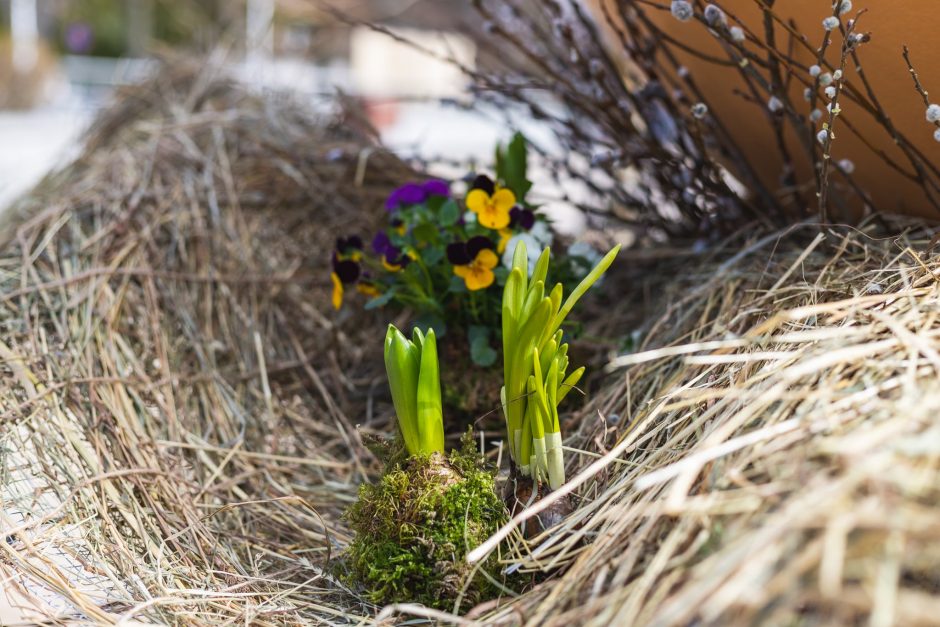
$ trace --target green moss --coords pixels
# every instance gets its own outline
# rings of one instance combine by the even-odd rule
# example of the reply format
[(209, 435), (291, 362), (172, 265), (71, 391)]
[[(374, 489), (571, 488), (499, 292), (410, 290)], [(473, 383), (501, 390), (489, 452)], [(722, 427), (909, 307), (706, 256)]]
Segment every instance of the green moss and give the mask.
[[(471, 438), (465, 438), (463, 451), (452, 453), (446, 460), (438, 454), (422, 458), (414, 458), (391, 465), (378, 483), (360, 487), (358, 502), (347, 511), (347, 518), (356, 534), (346, 556), (349, 583), (363, 587), (374, 603), (415, 602), (443, 609), (453, 609), (454, 599), (463, 594), (462, 607), (477, 603), (497, 593), (499, 588), (474, 566), (465, 563), (465, 554), (487, 538), (506, 520), (505, 506), (497, 495), (493, 476), (483, 467)], [(482, 566), (494, 580), (500, 580), (494, 556)]]

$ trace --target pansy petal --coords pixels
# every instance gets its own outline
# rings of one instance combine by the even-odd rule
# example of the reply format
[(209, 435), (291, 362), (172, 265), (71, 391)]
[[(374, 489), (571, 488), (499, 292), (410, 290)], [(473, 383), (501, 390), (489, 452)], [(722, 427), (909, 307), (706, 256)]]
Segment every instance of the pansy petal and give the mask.
[(374, 297), (378, 296), (379, 292), (377, 288), (373, 285), (368, 283), (364, 283), (360, 282), (356, 286), (357, 291), (365, 296)]
[(484, 210), (490, 201), (490, 196), (485, 191), (478, 189), (473, 189), (468, 194), (466, 198), (466, 205), (469, 210), (478, 213)]
[(479, 189), (483, 191), (488, 195), (492, 195), (495, 190), (495, 184), (487, 175), (477, 175), (471, 183), (471, 189)]
[(335, 272), (331, 273), (331, 278), (333, 287), (332, 294), (332, 302), (334, 309), (338, 310), (341, 308), (343, 299), (344, 291), (343, 284), (338, 275)]
[(504, 228), (499, 231), (500, 238), (497, 247), (497, 253), (502, 254), (505, 250), (507, 245), (513, 234), (512, 230), (509, 228)]
[(468, 253), (466, 244), (463, 242), (455, 242), (447, 245), (446, 250), (447, 260), (454, 265), (468, 265), (472, 260)]
[(453, 268), (454, 274), (459, 277), (466, 279), (471, 272), (471, 268), (467, 265), (454, 265)]
[(449, 196), (449, 186), (447, 182), (439, 179), (432, 179), (423, 183), (422, 187), (425, 193), (430, 196), (440, 196), (444, 197)]
[(492, 199), (493, 204), (498, 210), (506, 212), (508, 217), (508, 212), (515, 206), (516, 202), (515, 194), (509, 188), (500, 188), (493, 194)]
[(495, 230), (503, 229), (508, 226), (510, 219), (508, 210), (500, 210), (492, 206), (488, 206), (487, 208), (479, 213), (478, 217), (480, 224), (487, 228)]
[(521, 211), (520, 205), (515, 205), (510, 211), (510, 221), (509, 228), (513, 228), (517, 225)]
[(372, 248), (375, 253), (379, 255), (384, 255), (392, 247), (392, 243), (388, 235), (383, 231), (377, 232), (372, 241)]
[(470, 272), (465, 278), (466, 285), (469, 290), (474, 291), (486, 288), (493, 284), (496, 275), (490, 270), (477, 268)]
[(474, 265), (478, 266), (487, 270), (491, 270), (497, 266), (499, 262), (498, 256), (490, 249), (484, 249), (479, 252), (474, 261)]
[(519, 213), (517, 220), (519, 227), (525, 230), (529, 230), (535, 225), (535, 216), (534, 212), (528, 209), (522, 209)]
[(334, 273), (341, 282), (345, 284), (355, 283), (359, 278), (361, 273), (361, 269), (358, 263), (350, 260), (341, 260), (334, 264)]
[(404, 186), (402, 193), (402, 200), (404, 204), (410, 205), (419, 204), (425, 201), (427, 196), (427, 193), (422, 186), (415, 183)]
[(491, 239), (485, 236), (474, 236), (467, 241), (466, 246), (466, 250), (471, 260), (475, 259), (479, 252), (484, 249), (494, 249), (495, 245)]

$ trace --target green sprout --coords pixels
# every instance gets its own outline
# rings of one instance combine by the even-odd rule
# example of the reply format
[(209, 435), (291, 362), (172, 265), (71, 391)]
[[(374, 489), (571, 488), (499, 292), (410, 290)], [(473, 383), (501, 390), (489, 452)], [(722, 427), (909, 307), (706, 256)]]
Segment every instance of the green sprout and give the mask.
[(412, 340), (408, 340), (394, 325), (389, 325), (384, 346), (384, 359), (393, 402), (406, 449), (411, 456), (424, 456), (444, 452), (444, 431), (438, 358), (435, 334), (431, 328), (424, 334), (416, 327), (413, 331)]
[(501, 401), (507, 425), (511, 457), (523, 476), (532, 476), (535, 481), (547, 480), (553, 491), (566, 482), (558, 410), (558, 406), (583, 375), (584, 366), (568, 374), (568, 344), (563, 342), (561, 325), (581, 296), (603, 275), (619, 252), (620, 246), (614, 247), (587, 275), (562, 304), (563, 288), (559, 282), (546, 296), (545, 281), (548, 273), (550, 250), (545, 247), (530, 278), (528, 271), (528, 258), (524, 243), (520, 241), (514, 252), (513, 266), (503, 292), (502, 321), (504, 369), (504, 384), (501, 390)]

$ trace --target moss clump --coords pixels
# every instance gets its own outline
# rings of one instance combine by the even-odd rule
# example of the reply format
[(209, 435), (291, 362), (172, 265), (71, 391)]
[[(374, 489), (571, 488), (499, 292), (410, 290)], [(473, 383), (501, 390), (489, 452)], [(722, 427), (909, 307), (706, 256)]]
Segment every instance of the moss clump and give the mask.
[[(506, 519), (505, 506), (496, 493), (493, 476), (484, 468), (468, 433), (461, 452), (454, 452), (446, 459), (440, 454), (410, 459), (391, 465), (378, 483), (360, 487), (358, 502), (349, 509), (346, 515), (356, 535), (346, 555), (349, 582), (365, 587), (369, 599), (376, 603), (415, 602), (442, 609), (452, 609), (454, 600), (462, 594), (463, 604), (475, 604), (496, 593), (498, 587), (487, 577), (465, 561), (465, 555), (492, 534)], [(481, 566), (496, 580), (498, 570), (494, 557)]]

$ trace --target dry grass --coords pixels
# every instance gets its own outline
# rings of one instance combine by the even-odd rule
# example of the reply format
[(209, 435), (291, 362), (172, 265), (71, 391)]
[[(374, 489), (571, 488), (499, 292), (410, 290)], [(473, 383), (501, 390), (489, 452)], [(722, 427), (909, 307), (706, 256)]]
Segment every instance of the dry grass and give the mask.
[(914, 235), (880, 240), (854, 230), (842, 232), (834, 251), (822, 235), (800, 246), (799, 226), (787, 238), (776, 235), (733, 245), (737, 254), (720, 264), (710, 263), (671, 284), (666, 313), (653, 325), (648, 342), (662, 345), (614, 361), (619, 372), (593, 404), (597, 415), (584, 414), (576, 446), (605, 456), (584, 455), (578, 466), (594, 465), (571, 482), (583, 500), (565, 527), (537, 540), (526, 566), (567, 567), (558, 578), (530, 592), (517, 606), (532, 624), (814, 624), (932, 624), (940, 607), (940, 391), (940, 332), (937, 325), (940, 266), (926, 239)]
[[(421, 614), (457, 621), (409, 606), (378, 610), (338, 583), (326, 566), (349, 539), (339, 514), (377, 467), (355, 430), (387, 432), (388, 406), (374, 397), (383, 385), (374, 339), (382, 321), (359, 314), (334, 317), (321, 276), (333, 235), (364, 219), (386, 189), (410, 174), (404, 164), (372, 147), (368, 137), (328, 117), (314, 120), (286, 102), (248, 96), (227, 84), (166, 73), (154, 84), (139, 89), (99, 132), (82, 160), (31, 197), (36, 207), (0, 256), (3, 387), (0, 391), (0, 490), (6, 541), (0, 544), (0, 581), (20, 599), (75, 623), (132, 620), (185, 625), (359, 623)], [(569, 486), (577, 507), (561, 526), (524, 542), (508, 527), (507, 568), (553, 572), (539, 584), (516, 585), (519, 596), (464, 611), (463, 621), (531, 625), (846, 623), (867, 620), (876, 625), (929, 623), (940, 613), (940, 403), (939, 261), (929, 250), (927, 232), (880, 240), (874, 231), (835, 230), (832, 244), (807, 225), (781, 234), (738, 236), (709, 254), (648, 263), (645, 275), (664, 305), (647, 326), (642, 351), (618, 360), (604, 388), (568, 420)], [(609, 331), (628, 316), (637, 291), (623, 273), (611, 277), (606, 289), (625, 296), (598, 324)]]
[(232, 619), (267, 625), (328, 613), (334, 605), (368, 614), (363, 606), (329, 600), (344, 593), (320, 567), (348, 538), (338, 519), (363, 477), (376, 468), (354, 425), (384, 429), (383, 416), (372, 416), (370, 396), (381, 372), (372, 344), (359, 339), (382, 325), (380, 320), (330, 314), (327, 265), (334, 235), (375, 218), (367, 208), (378, 207), (391, 188), (413, 172), (375, 144), (345, 113), (314, 117), (285, 99), (255, 97), (211, 74), (186, 67), (166, 71), (152, 83), (130, 91), (94, 127), (84, 156), (21, 204), (21, 223), (0, 259), (3, 388), (0, 398), (3, 522), (9, 540), (1, 544), (3, 586), (27, 598), (51, 600), (68, 615), (70, 605), (97, 622), (136, 616), (167, 623), (216, 624)]

